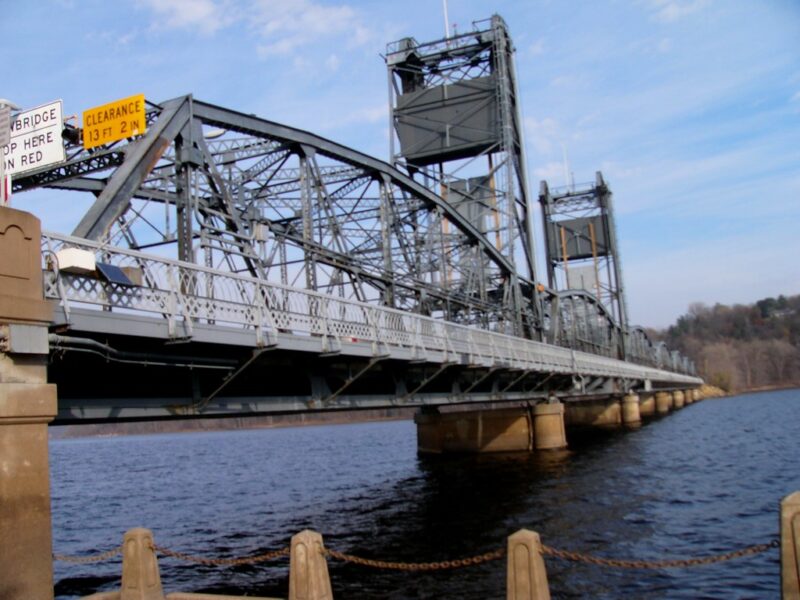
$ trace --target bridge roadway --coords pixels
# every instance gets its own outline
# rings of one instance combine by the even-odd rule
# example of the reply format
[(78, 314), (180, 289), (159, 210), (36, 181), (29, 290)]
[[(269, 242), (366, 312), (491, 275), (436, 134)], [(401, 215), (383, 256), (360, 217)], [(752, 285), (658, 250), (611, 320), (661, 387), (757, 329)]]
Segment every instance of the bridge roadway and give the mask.
[[(305, 411), (457, 404), (530, 400), (555, 394), (565, 399), (649, 389), (681, 389), (701, 385), (697, 377), (453, 323), (434, 318), (340, 298), (117, 247), (108, 247), (80, 238), (44, 232), (42, 240), (45, 297), (57, 303), (50, 337), (49, 380), (59, 386), (58, 423), (186, 416), (214, 416)], [(95, 273), (81, 273), (60, 269), (55, 254), (68, 248), (82, 250), (122, 269), (130, 278), (132, 286), (111, 282)]]

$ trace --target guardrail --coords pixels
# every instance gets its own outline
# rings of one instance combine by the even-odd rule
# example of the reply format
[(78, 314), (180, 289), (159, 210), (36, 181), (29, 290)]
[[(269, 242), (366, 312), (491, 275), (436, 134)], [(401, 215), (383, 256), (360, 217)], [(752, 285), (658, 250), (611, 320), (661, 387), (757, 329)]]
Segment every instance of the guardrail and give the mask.
[[(699, 385), (702, 380), (690, 376), (494, 332), (461, 325), (416, 314), (319, 293), (121, 248), (109, 247), (80, 238), (44, 232), (42, 240), (45, 297), (59, 301), (67, 318), (74, 307), (89, 307), (122, 313), (154, 316), (166, 321), (171, 336), (191, 338), (193, 327), (199, 324), (233, 327), (253, 332), (254, 346), (278, 345), (279, 334), (322, 337), (325, 351), (345, 351), (348, 344), (354, 342), (370, 342), (375, 356), (391, 354), (392, 349), (403, 349), (406, 356), (410, 350), (413, 359), (545, 372), (657, 381)], [(116, 283), (89, 273), (69, 273), (59, 268), (56, 253), (65, 248), (76, 248), (91, 253), (98, 262), (122, 268), (130, 277), (133, 285)]]
[[(780, 505), (781, 538), (714, 555), (648, 561), (610, 558), (557, 549), (542, 543), (538, 533), (525, 529), (520, 530), (507, 538), (506, 546), (475, 556), (435, 562), (415, 563), (380, 560), (360, 557), (326, 548), (319, 533), (307, 530), (294, 535), (289, 546), (253, 556), (216, 558), (187, 554), (157, 545), (150, 530), (137, 527), (125, 533), (122, 545), (100, 554), (85, 556), (54, 555), (55, 560), (80, 564), (104, 561), (123, 555), (121, 587), (125, 592), (124, 598), (132, 600), (191, 600), (232, 599), (238, 597), (177, 592), (163, 595), (157, 556), (209, 566), (225, 567), (260, 564), (272, 560), (290, 557), (289, 600), (332, 600), (333, 594), (326, 559), (330, 558), (366, 568), (397, 570), (411, 572), (462, 569), (507, 557), (507, 599), (512, 600), (550, 600), (550, 593), (545, 562), (546, 557), (613, 568), (632, 569), (662, 569), (697, 567), (751, 556), (780, 547), (782, 599), (787, 600), (800, 600), (800, 491), (784, 497)], [(119, 600), (120, 591), (95, 593), (84, 600)]]

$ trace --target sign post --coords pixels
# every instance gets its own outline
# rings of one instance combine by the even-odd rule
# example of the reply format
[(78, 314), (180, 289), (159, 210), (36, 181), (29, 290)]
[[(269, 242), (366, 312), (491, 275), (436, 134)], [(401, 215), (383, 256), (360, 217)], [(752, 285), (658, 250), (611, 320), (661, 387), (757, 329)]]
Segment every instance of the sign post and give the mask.
[(0, 103), (0, 206), (7, 206), (9, 195), (6, 189), (5, 162), (5, 148), (8, 144), (10, 140), (10, 121), (11, 105), (4, 103)]

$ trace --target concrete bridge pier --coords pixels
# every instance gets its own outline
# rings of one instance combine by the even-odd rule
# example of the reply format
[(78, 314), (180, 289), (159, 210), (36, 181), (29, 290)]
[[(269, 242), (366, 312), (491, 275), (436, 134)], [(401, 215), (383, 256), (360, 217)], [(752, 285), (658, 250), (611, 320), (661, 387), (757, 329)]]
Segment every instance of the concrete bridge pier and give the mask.
[(642, 422), (640, 398), (637, 394), (629, 393), (623, 397), (621, 406), (622, 419), (623, 425), (627, 428), (634, 429), (640, 427)]
[(564, 416), (565, 412), (564, 404), (560, 402), (549, 402), (547, 403), (537, 404), (534, 409), (534, 444), (536, 450), (562, 449), (567, 447)]
[(684, 407), (685, 403), (685, 396), (683, 391), (678, 390), (673, 392), (672, 397), (673, 395), (673, 408), (677, 410)]
[(435, 408), (427, 408), (420, 411), (414, 418), (417, 427), (418, 451), (422, 453), (472, 453), (543, 450), (563, 448), (567, 446), (564, 424), (564, 405), (559, 402), (548, 402), (535, 405), (490, 410), (466, 411), (441, 413)]
[(640, 395), (640, 416), (643, 418), (650, 418), (656, 415), (656, 411), (655, 398), (655, 394), (651, 393), (644, 393)]
[(623, 425), (622, 404), (619, 399), (613, 397), (570, 402), (566, 404), (566, 415), (565, 419), (567, 427), (594, 427), (612, 429), (618, 428)]
[(661, 415), (668, 414), (673, 408), (673, 398), (672, 393), (668, 392), (657, 392), (655, 396), (656, 414)]
[(40, 244), (41, 240), (40, 222), (32, 214), (0, 206), (0, 541), (0, 598), (53, 599), (52, 547), (47, 425), (57, 414), (56, 387), (47, 383), (48, 327), (52, 317), (52, 309), (43, 299)]

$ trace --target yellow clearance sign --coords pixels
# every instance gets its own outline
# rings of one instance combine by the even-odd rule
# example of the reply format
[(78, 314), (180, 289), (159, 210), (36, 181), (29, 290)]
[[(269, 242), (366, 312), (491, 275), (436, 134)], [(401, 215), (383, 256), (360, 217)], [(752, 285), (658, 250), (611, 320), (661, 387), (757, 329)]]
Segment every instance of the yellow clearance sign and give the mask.
[(143, 93), (107, 104), (84, 111), (83, 116), (83, 143), (85, 150), (115, 141), (146, 133), (145, 100)]

